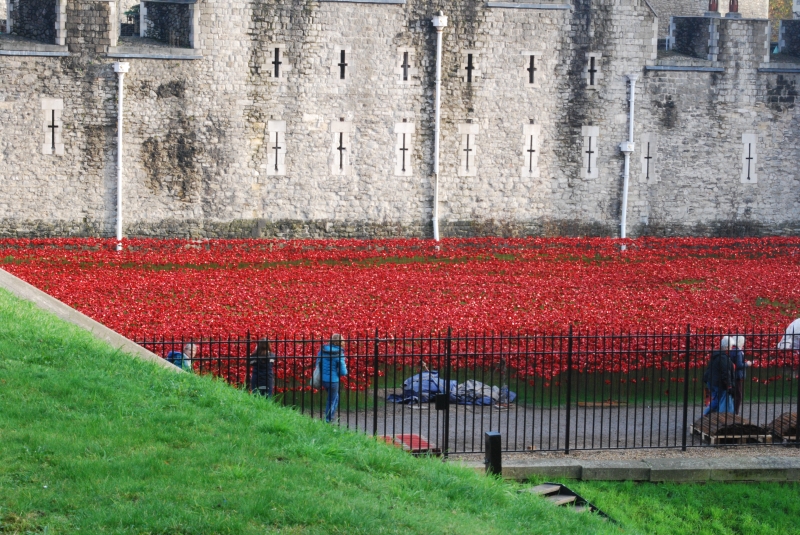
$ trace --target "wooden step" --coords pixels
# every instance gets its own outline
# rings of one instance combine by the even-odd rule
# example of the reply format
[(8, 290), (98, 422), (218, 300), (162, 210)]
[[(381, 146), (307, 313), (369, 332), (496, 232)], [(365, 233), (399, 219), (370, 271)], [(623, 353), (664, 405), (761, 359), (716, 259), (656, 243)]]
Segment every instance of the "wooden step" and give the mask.
[(591, 509), (588, 505), (578, 505), (573, 508), (574, 511), (578, 513), (588, 512), (592, 510)]
[(554, 496), (548, 496), (546, 499), (552, 503), (559, 506), (568, 504), (577, 500), (576, 496), (562, 495), (556, 495)]
[(547, 495), (552, 494), (559, 491), (561, 487), (560, 485), (546, 484), (541, 484), (534, 487), (528, 488), (524, 491), (529, 492), (535, 495)]

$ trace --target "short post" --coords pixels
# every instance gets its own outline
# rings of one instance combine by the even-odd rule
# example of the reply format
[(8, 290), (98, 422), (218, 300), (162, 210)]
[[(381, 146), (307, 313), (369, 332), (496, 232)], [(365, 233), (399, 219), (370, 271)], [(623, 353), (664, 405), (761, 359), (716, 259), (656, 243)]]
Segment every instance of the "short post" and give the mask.
[(490, 432), (485, 432), (485, 463), (487, 475), (502, 475), (501, 442), (501, 434), (498, 432)]

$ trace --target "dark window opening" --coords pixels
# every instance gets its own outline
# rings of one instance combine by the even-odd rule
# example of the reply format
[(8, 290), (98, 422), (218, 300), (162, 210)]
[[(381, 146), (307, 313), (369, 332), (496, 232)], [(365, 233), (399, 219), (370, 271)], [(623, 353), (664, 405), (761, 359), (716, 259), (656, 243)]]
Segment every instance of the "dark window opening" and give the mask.
[[(10, 0), (7, 8), (10, 13), (4, 25), (10, 34), (48, 44), (57, 44), (56, 40), (57, 4), (56, 0)], [(8, 19), (11, 19), (9, 24)]]
[(192, 48), (192, 8), (190, 4), (178, 3), (147, 2), (145, 19), (146, 27), (144, 37), (165, 43), (172, 47)]

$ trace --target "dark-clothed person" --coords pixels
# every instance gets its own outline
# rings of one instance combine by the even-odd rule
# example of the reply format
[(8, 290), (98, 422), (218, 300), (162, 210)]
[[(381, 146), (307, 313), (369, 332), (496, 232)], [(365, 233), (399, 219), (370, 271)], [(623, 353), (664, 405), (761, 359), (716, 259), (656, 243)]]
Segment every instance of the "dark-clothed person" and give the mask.
[(347, 375), (347, 370), (345, 354), (342, 348), (342, 337), (338, 334), (332, 334), (329, 344), (323, 346), (318, 355), (316, 365), (320, 370), (322, 387), (327, 391), (327, 399), (325, 413), (325, 420), (329, 423), (333, 420), (338, 406), (339, 396), (339, 378)]
[(744, 384), (746, 376), (746, 368), (752, 365), (752, 361), (745, 360), (744, 351), (745, 338), (742, 336), (727, 336), (722, 338), (721, 347), (722, 350), (728, 349), (728, 354), (734, 366), (735, 371), (733, 391), (734, 409), (735, 414), (740, 414), (742, 403), (744, 396)]
[[(714, 412), (719, 412), (721, 403), (726, 400), (733, 387), (734, 373), (734, 367), (728, 355), (727, 345), (725, 350), (720, 349), (712, 352), (709, 366), (705, 373), (703, 378), (704, 382), (708, 387), (711, 393), (711, 400), (709, 405), (705, 409), (703, 413), (705, 415)], [(732, 410), (726, 407), (725, 412)]]
[(252, 392), (260, 394), (266, 397), (272, 397), (274, 390), (274, 365), (276, 357), (272, 351), (268, 340), (259, 340), (255, 352), (249, 356), (249, 364), (251, 368), (251, 374), (250, 383)]

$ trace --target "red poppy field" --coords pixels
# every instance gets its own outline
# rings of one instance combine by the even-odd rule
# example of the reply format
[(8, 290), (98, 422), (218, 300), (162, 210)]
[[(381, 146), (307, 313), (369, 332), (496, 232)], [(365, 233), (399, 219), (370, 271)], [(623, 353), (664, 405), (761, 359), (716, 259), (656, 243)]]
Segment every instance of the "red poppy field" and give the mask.
[[(230, 240), (208, 241), (172, 240), (126, 240), (124, 250), (117, 253), (114, 241), (90, 239), (0, 240), (0, 266), (131, 339), (165, 337), (206, 339), (245, 335), (289, 338), (299, 335), (322, 337), (336, 331), (352, 335), (380, 331), (384, 337), (423, 336), (452, 329), (459, 334), (504, 333), (511, 334), (562, 333), (570, 327), (581, 333), (637, 333), (707, 329), (719, 331), (773, 331), (776, 337), (800, 311), (800, 239), (644, 239), (624, 241), (607, 239), (446, 239), (438, 245), (429, 240)], [(583, 369), (619, 372), (653, 366), (677, 369), (682, 361), (664, 362), (654, 346), (656, 337), (637, 346), (633, 360), (613, 348), (623, 340), (602, 348), (586, 343), (579, 360)], [(527, 358), (511, 363), (524, 375), (552, 377), (562, 372), (565, 362), (562, 354), (556, 358)], [(478, 360), (497, 356), (476, 340), (464, 348)], [(673, 351), (683, 346), (682, 336), (666, 343)], [(692, 367), (702, 366), (706, 352), (697, 352)], [(775, 346), (771, 335), (757, 345)], [(371, 367), (358, 374), (370, 377)]]
[(642, 239), (629, 241), (622, 252), (620, 240), (600, 239), (446, 239), (437, 248), (431, 240), (348, 240), (242, 241), (128, 240), (123, 252), (115, 252), (113, 241), (88, 239), (0, 240), (1, 267), (130, 338), (165, 335), (204, 336), (252, 333), (269, 334), (346, 332), (429, 333), (449, 327), (462, 332), (500, 331), (525, 333), (562, 331), (572, 324), (578, 330), (637, 331), (669, 328), (782, 329), (800, 309), (800, 239)]

